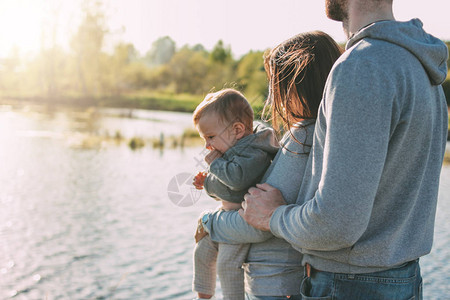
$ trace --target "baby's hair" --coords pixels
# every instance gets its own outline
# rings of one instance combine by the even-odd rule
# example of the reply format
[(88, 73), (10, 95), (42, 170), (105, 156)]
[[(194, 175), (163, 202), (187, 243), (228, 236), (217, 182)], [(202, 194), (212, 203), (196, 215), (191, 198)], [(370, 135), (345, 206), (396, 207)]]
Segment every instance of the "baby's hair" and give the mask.
[(201, 117), (205, 114), (216, 113), (220, 120), (227, 123), (227, 126), (233, 123), (238, 122), (243, 123), (247, 131), (252, 132), (253, 130), (253, 109), (242, 93), (236, 90), (228, 88), (229, 89), (224, 89), (214, 93), (207, 94), (203, 101), (198, 105), (193, 114), (193, 119), (194, 125), (197, 125)]

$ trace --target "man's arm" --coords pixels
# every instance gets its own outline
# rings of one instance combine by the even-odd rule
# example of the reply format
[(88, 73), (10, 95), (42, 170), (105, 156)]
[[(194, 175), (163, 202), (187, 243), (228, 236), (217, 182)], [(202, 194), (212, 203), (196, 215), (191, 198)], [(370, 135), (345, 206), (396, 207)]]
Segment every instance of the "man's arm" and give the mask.
[[(246, 196), (247, 202), (244, 217), (251, 224), (255, 224), (261, 229), (270, 229), (274, 235), (283, 238), (298, 248), (302, 248), (327, 251), (335, 250), (352, 246), (362, 235), (368, 226), (375, 197), (386, 157), (392, 121), (393, 96), (387, 88), (390, 84), (378, 66), (368, 61), (346, 61), (345, 66), (337, 66), (329, 82), (324, 105), (326, 123), (322, 172), (319, 185), (314, 197), (300, 206), (296, 205), (280, 206), (279, 202), (274, 204), (271, 198), (277, 198), (272, 191), (272, 196), (266, 195), (271, 191), (255, 190)], [(256, 203), (261, 203), (259, 208), (255, 210)]]

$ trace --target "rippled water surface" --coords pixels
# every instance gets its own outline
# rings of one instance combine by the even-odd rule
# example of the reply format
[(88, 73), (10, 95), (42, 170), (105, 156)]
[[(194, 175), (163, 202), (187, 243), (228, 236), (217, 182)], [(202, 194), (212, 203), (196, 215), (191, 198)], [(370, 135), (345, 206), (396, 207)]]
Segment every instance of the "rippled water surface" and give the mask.
[[(80, 146), (79, 139), (97, 132), (120, 132), (124, 137), (179, 134), (190, 125), (190, 114), (137, 111), (130, 112), (117, 110), (104, 111), (93, 121), (85, 116), (63, 112), (39, 113), (0, 106), (0, 299), (192, 299), (191, 288), (193, 236), (196, 218), (203, 209), (216, 207), (216, 203), (208, 199), (203, 193), (195, 194), (189, 185), (183, 184), (186, 175), (200, 169), (201, 147), (190, 147), (159, 150), (148, 146), (132, 151), (125, 142), (97, 144), (93, 147)], [(424, 283), (425, 299), (448, 299), (450, 285), (450, 167), (443, 167), (433, 251), (421, 261)]]

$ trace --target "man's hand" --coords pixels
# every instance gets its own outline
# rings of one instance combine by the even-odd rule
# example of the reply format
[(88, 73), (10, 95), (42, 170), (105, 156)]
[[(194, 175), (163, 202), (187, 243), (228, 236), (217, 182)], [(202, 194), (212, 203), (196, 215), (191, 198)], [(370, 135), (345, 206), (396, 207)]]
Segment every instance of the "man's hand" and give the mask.
[(220, 151), (216, 150), (212, 150), (205, 156), (205, 160), (209, 165), (216, 159), (222, 156), (223, 155)]
[(244, 197), (245, 201), (241, 204), (243, 208), (239, 210), (239, 213), (244, 220), (255, 228), (265, 231), (270, 231), (270, 219), (273, 213), (279, 206), (286, 205), (284, 198), (279, 190), (266, 183), (262, 184), (258, 184), (254, 187), (250, 188), (248, 192)]

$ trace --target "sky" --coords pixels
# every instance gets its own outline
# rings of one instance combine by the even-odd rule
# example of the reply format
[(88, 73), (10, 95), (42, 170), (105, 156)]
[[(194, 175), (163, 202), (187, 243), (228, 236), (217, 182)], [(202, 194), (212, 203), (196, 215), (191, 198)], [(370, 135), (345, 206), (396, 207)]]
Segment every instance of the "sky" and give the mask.
[[(103, 0), (109, 34), (106, 41), (105, 50), (110, 49), (119, 42), (131, 42), (142, 55), (150, 49), (152, 43), (160, 37), (168, 35), (175, 41), (177, 46), (202, 44), (210, 51), (220, 38), (226, 45), (230, 46), (234, 55), (239, 56), (251, 50), (265, 50), (298, 33), (318, 29), (328, 33), (339, 42), (345, 41), (341, 23), (327, 19), (324, 10), (325, 0), (150, 0)], [(35, 54), (43, 47), (48, 47), (52, 34), (56, 43), (68, 50), (69, 38), (76, 30), (81, 20), (80, 4), (83, 0), (64, 1), (60, 0), (0, 0), (0, 57), (4, 57), (11, 53), (12, 49), (18, 49), (21, 55)], [(402, 22), (418, 16), (424, 23), (424, 28), (430, 33), (444, 40), (450, 40), (450, 0), (394, 0), (394, 16)], [(48, 28), (57, 28), (54, 32)]]

